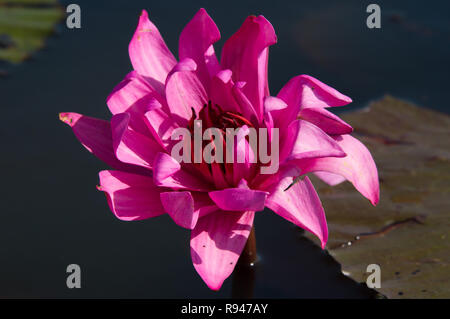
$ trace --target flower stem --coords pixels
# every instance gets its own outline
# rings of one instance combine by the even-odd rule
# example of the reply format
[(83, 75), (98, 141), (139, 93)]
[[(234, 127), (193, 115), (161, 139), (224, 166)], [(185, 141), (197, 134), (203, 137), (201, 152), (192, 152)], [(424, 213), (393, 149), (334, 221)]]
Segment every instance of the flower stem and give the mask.
[(250, 232), (248, 239), (241, 255), (238, 262), (238, 266), (245, 266), (249, 267), (254, 266), (255, 262), (257, 261), (256, 242), (255, 230), (254, 226), (253, 226)]
[(247, 241), (243, 251), (237, 263), (233, 273), (232, 282), (232, 298), (243, 298), (248, 299), (253, 297), (255, 276), (255, 268), (254, 266), (257, 260), (255, 231), (253, 226), (251, 230)]

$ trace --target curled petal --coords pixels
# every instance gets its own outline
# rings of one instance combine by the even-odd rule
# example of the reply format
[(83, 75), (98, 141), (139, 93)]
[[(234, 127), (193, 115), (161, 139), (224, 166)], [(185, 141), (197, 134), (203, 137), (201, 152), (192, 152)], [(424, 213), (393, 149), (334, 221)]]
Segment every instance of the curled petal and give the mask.
[(324, 108), (319, 108), (316, 107), (312, 108), (303, 108), (300, 112), (300, 118), (310, 122), (322, 129), (325, 133), (332, 135), (350, 134), (353, 130), (351, 126), (342, 120), (336, 115), (328, 111)]
[(285, 110), (271, 112), (275, 122), (275, 126), (280, 128), (287, 127), (291, 122), (295, 120), (303, 108), (316, 108), (325, 107), (342, 106), (351, 103), (352, 100), (348, 97), (340, 93), (336, 90), (308, 75), (301, 75), (293, 78), (281, 89), (277, 96), (279, 98), (283, 100), (288, 106)]
[(180, 35), (179, 42), (179, 56), (180, 60), (187, 58), (191, 58), (196, 62), (197, 66), (196, 72), (204, 87), (208, 89), (211, 77), (220, 70), (220, 67), (212, 45), (220, 39), (220, 33), (215, 23), (208, 14), (205, 9), (201, 8), (183, 30)]
[(263, 98), (269, 94), (267, 75), (268, 51), (269, 46), (275, 44), (277, 40), (275, 32), (271, 23), (262, 16), (250, 16), (244, 22), (240, 29), (226, 41), (222, 50), (221, 65), (223, 68), (230, 69), (233, 73), (233, 78), (234, 82), (243, 81), (247, 83), (242, 89), (243, 91), (255, 108), (258, 115), (258, 119), (261, 121), (263, 114)]
[(222, 285), (224, 280), (232, 273), (242, 251), (245, 245), (253, 224), (254, 215), (254, 211), (244, 212), (229, 212), (217, 211), (199, 219), (196, 226), (191, 232), (191, 256), (195, 269), (210, 289), (215, 290), (219, 290)]
[(299, 160), (300, 159), (326, 157), (341, 157), (345, 156), (345, 152), (341, 148), (335, 140), (313, 124), (303, 120), (294, 120), (289, 126), (285, 137), (282, 142), (282, 147), (280, 157), (280, 162), (293, 160), (295, 159)]
[(359, 141), (349, 135), (341, 135), (334, 138), (347, 155), (341, 158), (335, 158), (331, 157), (298, 161), (294, 161), (302, 171), (303, 175), (309, 172), (323, 171), (341, 175), (351, 182), (360, 193), (371, 201), (374, 206), (379, 202), (379, 185), (377, 169), (374, 161), (368, 149)]
[(168, 73), (176, 65), (176, 60), (173, 55), (167, 47), (159, 31), (156, 27), (148, 18), (147, 11), (143, 10), (139, 19), (139, 23), (132, 39), (129, 45), (129, 56), (134, 69), (140, 74), (146, 77), (155, 89), (159, 89), (164, 86)]
[(113, 168), (127, 172), (132, 172), (144, 174), (150, 174), (147, 169), (137, 166), (124, 163), (117, 159), (114, 151), (110, 123), (107, 121), (86, 116), (76, 113), (60, 113), (59, 117), (61, 121), (69, 125), (77, 138), (87, 150)]
[(100, 190), (106, 193), (110, 208), (117, 218), (127, 221), (147, 219), (153, 217), (164, 214), (164, 209), (160, 201), (160, 197), (159, 192), (162, 190), (154, 185), (151, 177), (117, 171), (112, 171), (106, 170), (99, 173), (100, 183), (99, 191)]

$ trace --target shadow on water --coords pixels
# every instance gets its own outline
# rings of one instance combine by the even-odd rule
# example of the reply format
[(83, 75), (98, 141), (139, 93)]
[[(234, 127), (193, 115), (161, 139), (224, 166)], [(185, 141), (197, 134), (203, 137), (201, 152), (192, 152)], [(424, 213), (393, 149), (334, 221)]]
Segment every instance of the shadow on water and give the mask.
[[(189, 233), (175, 225), (165, 216), (139, 222), (121, 222), (109, 212), (103, 193), (96, 191), (97, 173), (106, 167), (83, 149), (68, 128), (58, 120), (58, 112), (71, 111), (109, 119), (105, 98), (131, 68), (127, 54), (127, 47), (142, 8), (146, 8), (172, 49), (177, 48), (178, 33), (200, 6), (206, 7), (226, 38), (233, 33), (248, 14), (262, 13), (274, 24), (278, 35), (278, 45), (271, 50), (270, 67), (271, 92), (276, 92), (292, 76), (303, 72), (315, 76), (352, 97), (356, 106), (365, 105), (371, 98), (387, 93), (412, 99), (426, 106), (443, 109), (446, 91), (444, 86), (449, 64), (448, 44), (449, 27), (446, 8), (435, 9), (416, 6), (408, 1), (396, 1), (395, 5), (379, 1), (387, 14), (394, 13), (393, 23), (384, 18), (382, 30), (368, 30), (365, 26), (365, 1), (352, 1), (338, 8), (338, 1), (316, 4), (310, 1), (278, 1), (275, 7), (272, 1), (260, 1), (210, 4), (206, 2), (92, 1), (78, 1), (82, 9), (82, 30), (62, 29), (61, 36), (49, 40), (47, 48), (36, 54), (35, 59), (14, 68), (11, 77), (0, 80), (1, 111), (3, 120), (0, 130), (3, 146), (1, 161), (3, 206), (0, 227), (0, 297), (106, 297), (165, 298), (231, 297), (233, 279), (229, 278), (219, 292), (210, 291), (195, 272), (189, 256)], [(301, 297), (342, 297), (365, 298), (372, 297), (372, 292), (341, 274), (340, 267), (327, 253), (299, 234), (291, 224), (270, 212), (261, 212), (256, 216), (257, 242), (261, 262), (249, 273), (243, 270), (236, 274), (234, 281), (254, 280), (254, 297), (296, 298)], [(80, 264), (82, 272), (82, 289), (70, 290), (66, 287), (66, 266), (73, 263)]]

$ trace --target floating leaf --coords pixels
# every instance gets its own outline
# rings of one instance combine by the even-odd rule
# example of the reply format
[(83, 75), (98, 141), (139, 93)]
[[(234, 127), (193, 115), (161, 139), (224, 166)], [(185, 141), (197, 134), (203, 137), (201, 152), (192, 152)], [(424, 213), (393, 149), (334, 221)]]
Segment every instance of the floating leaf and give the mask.
[(35, 51), (43, 47), (45, 39), (54, 32), (54, 27), (62, 18), (64, 14), (63, 10), (56, 0), (0, 0), (0, 60), (14, 63), (18, 63), (26, 59)]
[(345, 114), (342, 118), (351, 124), (355, 129), (354, 135), (366, 145), (373, 155), (379, 171), (381, 195), (380, 202), (377, 207), (373, 207), (347, 182), (331, 188), (315, 178), (314, 181), (324, 205), (330, 230), (330, 238), (327, 247), (330, 253), (342, 266), (343, 272), (359, 282), (365, 282), (368, 275), (366, 271), (368, 264), (378, 264), (381, 268), (381, 288), (377, 291), (390, 298), (450, 298), (450, 269), (449, 265), (450, 247), (450, 116), (415, 106), (388, 96), (378, 101), (374, 102), (366, 109)]

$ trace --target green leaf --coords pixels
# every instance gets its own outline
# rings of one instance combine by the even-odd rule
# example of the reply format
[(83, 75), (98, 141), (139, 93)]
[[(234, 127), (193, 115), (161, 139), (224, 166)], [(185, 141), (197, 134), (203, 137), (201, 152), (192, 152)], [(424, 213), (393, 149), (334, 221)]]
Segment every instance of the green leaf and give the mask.
[(55, 25), (60, 21), (64, 15), (63, 10), (56, 0), (0, 0), (0, 60), (15, 63), (21, 62), (27, 58), (34, 52), (44, 46), (45, 39), (53, 33)]

